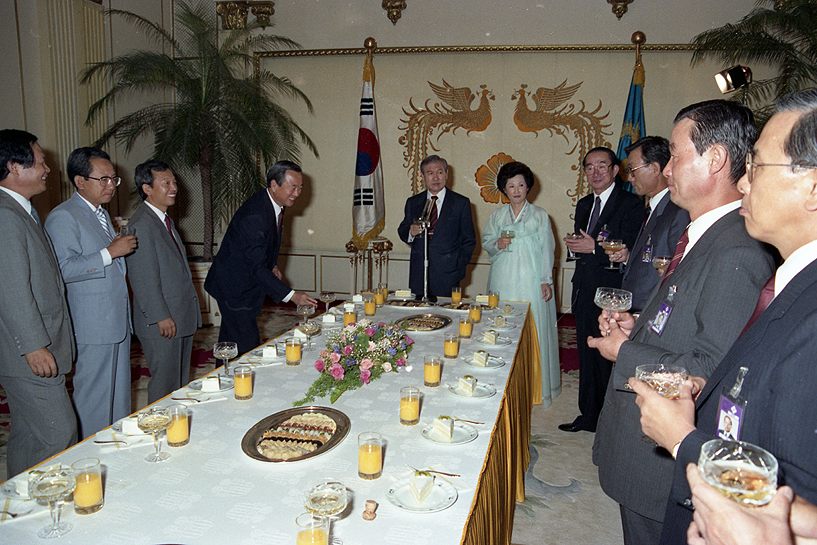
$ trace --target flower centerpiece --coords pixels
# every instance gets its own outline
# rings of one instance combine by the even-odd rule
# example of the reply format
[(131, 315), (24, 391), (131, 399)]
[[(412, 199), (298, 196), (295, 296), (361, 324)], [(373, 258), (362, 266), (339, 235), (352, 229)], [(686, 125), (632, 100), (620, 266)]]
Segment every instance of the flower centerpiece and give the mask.
[(414, 341), (399, 327), (381, 322), (377, 323), (367, 319), (363, 319), (358, 322), (328, 333), (326, 347), (321, 353), (314, 366), (320, 375), (306, 393), (304, 398), (295, 402), (293, 406), (300, 406), (331, 393), (330, 400), (333, 404), (345, 391), (356, 389), (380, 377), (383, 373), (396, 372), (406, 364), (406, 359), (413, 346)]

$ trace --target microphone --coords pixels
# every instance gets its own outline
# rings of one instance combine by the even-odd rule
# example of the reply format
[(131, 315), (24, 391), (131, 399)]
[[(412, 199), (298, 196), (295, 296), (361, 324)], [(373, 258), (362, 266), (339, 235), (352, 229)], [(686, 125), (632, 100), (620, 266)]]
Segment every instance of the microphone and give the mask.
[(425, 227), (428, 225), (432, 207), (432, 200), (427, 198), (424, 208), (420, 217), (417, 222), (421, 224)]

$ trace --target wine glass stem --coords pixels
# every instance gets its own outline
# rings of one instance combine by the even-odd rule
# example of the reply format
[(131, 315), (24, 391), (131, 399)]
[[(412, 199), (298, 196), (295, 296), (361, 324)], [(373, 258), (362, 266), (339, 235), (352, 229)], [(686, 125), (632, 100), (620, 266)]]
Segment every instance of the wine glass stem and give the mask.
[(221, 361), (225, 362), (223, 364), (224, 372), (225, 376), (229, 376), (229, 359), (225, 359)]
[(158, 439), (158, 432), (155, 431), (152, 433), (154, 442), (155, 452), (157, 458), (160, 452), (160, 443)]
[(52, 531), (56, 531), (59, 529), (59, 525), (64, 502), (62, 499), (57, 501), (49, 501), (49, 507), (52, 520)]

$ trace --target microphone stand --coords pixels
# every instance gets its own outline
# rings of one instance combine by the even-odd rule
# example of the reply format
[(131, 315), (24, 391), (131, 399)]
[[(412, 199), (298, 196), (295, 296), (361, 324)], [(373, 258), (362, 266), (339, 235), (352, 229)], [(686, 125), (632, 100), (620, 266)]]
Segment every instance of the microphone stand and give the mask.
[(423, 292), (422, 302), (429, 302), (428, 291), (428, 269), (429, 265), (428, 254), (428, 230), (430, 226), (430, 222), (429, 219), (431, 211), (431, 199), (428, 199), (421, 215), (416, 222), (423, 229), (424, 241), (424, 269)]

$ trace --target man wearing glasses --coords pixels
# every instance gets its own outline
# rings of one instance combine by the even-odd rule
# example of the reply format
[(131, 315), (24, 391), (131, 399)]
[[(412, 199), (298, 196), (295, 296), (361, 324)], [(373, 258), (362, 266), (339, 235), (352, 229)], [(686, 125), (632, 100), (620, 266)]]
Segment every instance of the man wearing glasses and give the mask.
[(53, 242), (67, 290), (67, 297), (77, 345), (77, 357), (73, 382), (73, 401), (78, 417), (80, 437), (85, 438), (110, 425), (115, 421), (131, 413), (130, 386), (130, 313), (124, 256), (132, 252), (137, 244), (135, 236), (116, 236), (108, 214), (101, 206), (110, 202), (120, 181), (107, 153), (99, 149), (84, 147), (73, 151), (68, 158), (67, 173), (77, 191), (50, 213), (45, 223), (45, 227)]

